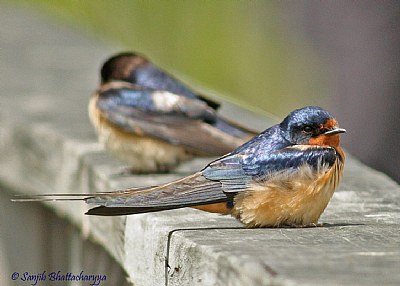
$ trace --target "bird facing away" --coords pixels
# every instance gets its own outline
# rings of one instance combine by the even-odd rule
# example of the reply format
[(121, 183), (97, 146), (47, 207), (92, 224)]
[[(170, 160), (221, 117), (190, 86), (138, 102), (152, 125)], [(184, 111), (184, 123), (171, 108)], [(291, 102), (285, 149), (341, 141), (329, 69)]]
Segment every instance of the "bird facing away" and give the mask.
[[(292, 111), (282, 122), (267, 129), (233, 151), (210, 163), (199, 172), (181, 179), (155, 187), (133, 188), (119, 191), (93, 194), (83, 198), (86, 203), (98, 206), (89, 210), (86, 214), (108, 216), (133, 214), (188, 207), (193, 207), (206, 211), (231, 214), (249, 228), (258, 227), (303, 226), (315, 225), (329, 202), (338, 184), (342, 174), (345, 156), (340, 146), (339, 134), (344, 133), (346, 129), (341, 129), (333, 116), (321, 107), (310, 106)], [(22, 198), (18, 200), (57, 200), (57, 195), (48, 197), (42, 196)]]
[(112, 57), (105, 62), (101, 70), (101, 86), (91, 98), (89, 105), (89, 117), (96, 130), (100, 142), (104, 144), (106, 149), (122, 161), (128, 164), (135, 173), (163, 172), (168, 171), (183, 161), (189, 160), (194, 156), (220, 156), (231, 151), (255, 136), (255, 132), (230, 121), (220, 116), (217, 111), (219, 104), (200, 95), (195, 93), (178, 80), (155, 66), (142, 56), (132, 53), (122, 53)]

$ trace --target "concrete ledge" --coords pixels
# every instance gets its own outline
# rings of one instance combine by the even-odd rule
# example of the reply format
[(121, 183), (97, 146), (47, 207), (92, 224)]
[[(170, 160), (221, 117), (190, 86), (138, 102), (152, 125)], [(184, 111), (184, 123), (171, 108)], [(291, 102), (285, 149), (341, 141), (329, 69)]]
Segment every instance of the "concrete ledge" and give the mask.
[[(115, 258), (128, 274), (130, 280), (136, 285), (375, 285), (400, 285), (400, 187), (383, 174), (371, 169), (349, 156), (343, 181), (320, 221), (324, 227), (300, 229), (245, 229), (234, 218), (185, 209), (123, 217), (90, 217), (82, 215), (88, 207), (83, 203), (62, 202), (45, 204), (52, 210), (81, 229), (81, 238), (95, 241)], [(32, 39), (31, 46), (37, 44), (34, 55), (29, 49), (22, 52), (26, 62), (11, 67), (11, 60), (0, 68), (7, 83), (1, 94), (2, 100), (0, 114), (0, 183), (15, 194), (62, 193), (81, 193), (104, 191), (135, 186), (154, 185), (181, 177), (203, 167), (209, 160), (195, 160), (182, 166), (174, 174), (162, 175), (121, 177), (116, 175), (123, 167), (107, 155), (96, 141), (86, 115), (88, 96), (96, 84), (97, 67), (100, 60), (106, 57), (108, 51), (70, 32), (46, 28), (46, 23), (12, 9), (0, 12), (0, 27), (24, 19), (27, 25), (45, 29), (41, 39)], [(231, 105), (226, 105), (226, 115), (238, 114), (259, 128), (270, 126), (271, 120), (253, 116)], [(13, 69), (19, 74), (21, 69), (39, 79), (22, 86), (8, 71)], [(61, 65), (65, 68), (54, 77), (63, 83), (46, 90), (41, 87), (51, 84), (52, 69)], [(15, 50), (16, 41), (3, 49), (9, 59), (21, 57)], [(51, 45), (56, 34), (62, 38), (54, 50)], [(20, 40), (27, 36), (21, 27)], [(41, 68), (41, 77), (34, 72)], [(56, 51), (61, 45), (66, 51)], [(85, 80), (88, 72), (94, 76)], [(73, 74), (72, 78), (65, 77), (66, 74)], [(38, 46), (46, 49), (39, 51)]]

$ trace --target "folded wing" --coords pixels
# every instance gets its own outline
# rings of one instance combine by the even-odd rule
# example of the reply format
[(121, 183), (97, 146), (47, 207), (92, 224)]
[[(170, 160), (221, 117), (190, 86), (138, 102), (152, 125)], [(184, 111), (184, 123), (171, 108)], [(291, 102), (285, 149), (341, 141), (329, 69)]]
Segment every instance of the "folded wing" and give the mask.
[(129, 189), (122, 191), (96, 195), (85, 199), (88, 204), (100, 205), (100, 207), (94, 208), (88, 211), (87, 214), (92, 215), (117, 215), (159, 211), (164, 210), (208, 204), (227, 201), (227, 197), (222, 190), (221, 185), (218, 181), (211, 181), (207, 179), (200, 173), (195, 174), (184, 178), (161, 186), (144, 189)]
[(115, 125), (127, 132), (133, 134), (153, 137), (167, 142), (171, 144), (182, 145), (194, 154), (216, 156), (225, 154), (231, 151), (249, 139), (252, 135), (248, 135), (243, 138), (232, 135), (214, 126), (215, 125), (219, 126), (222, 122), (213, 109), (200, 100), (192, 99), (165, 91), (160, 91), (142, 88), (131, 84), (120, 82), (114, 82), (100, 89), (98, 95), (97, 106), (101, 112), (102, 116)]
[(221, 182), (224, 193), (234, 193), (245, 190), (250, 183), (273, 180), (284, 173), (288, 179), (297, 177), (299, 172), (305, 172), (303, 166), (309, 166), (310, 173), (319, 172), (331, 167), (339, 157), (336, 150), (330, 147), (322, 147), (307, 145), (297, 145), (293, 146), (289, 146), (267, 154), (248, 153), (239, 153), (224, 157), (209, 164), (202, 172), (205, 177), (210, 180), (216, 180)]

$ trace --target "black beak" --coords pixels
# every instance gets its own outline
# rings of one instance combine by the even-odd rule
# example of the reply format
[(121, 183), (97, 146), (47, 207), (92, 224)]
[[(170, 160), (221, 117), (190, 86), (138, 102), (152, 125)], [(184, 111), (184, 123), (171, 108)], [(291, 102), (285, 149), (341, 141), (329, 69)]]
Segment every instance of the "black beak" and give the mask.
[(323, 134), (328, 135), (330, 135), (342, 133), (346, 133), (346, 130), (342, 128), (336, 128), (329, 130), (323, 133)]

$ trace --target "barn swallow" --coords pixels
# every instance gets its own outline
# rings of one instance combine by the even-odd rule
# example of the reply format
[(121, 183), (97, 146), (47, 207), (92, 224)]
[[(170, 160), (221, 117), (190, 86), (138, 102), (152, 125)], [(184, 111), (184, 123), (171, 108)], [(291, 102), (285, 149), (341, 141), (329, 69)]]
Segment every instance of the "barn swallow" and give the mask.
[(100, 142), (104, 144), (106, 149), (122, 161), (128, 164), (133, 172), (138, 173), (161, 172), (168, 171), (183, 161), (189, 160), (194, 156), (220, 156), (229, 152), (254, 137), (257, 133), (225, 119), (217, 113), (218, 104), (195, 93), (171, 76), (156, 67), (143, 57), (132, 53), (123, 53), (112, 57), (105, 62), (101, 70), (102, 85), (91, 98), (89, 105), (89, 117), (97, 132)]
[[(233, 151), (210, 163), (199, 172), (181, 179), (155, 187), (133, 188), (114, 192), (98, 193), (90, 195), (73, 195), (75, 199), (84, 196), (83, 200), (89, 204), (98, 206), (89, 210), (87, 214), (104, 216), (125, 215), (159, 211), (187, 207), (193, 207), (206, 211), (231, 214), (249, 228), (260, 227), (307, 226), (316, 225), (334, 192), (342, 175), (345, 158), (344, 153), (340, 146), (339, 134), (347, 131), (338, 126), (336, 119), (327, 111), (319, 107), (311, 106), (292, 111), (282, 122), (267, 129)], [(20, 198), (19, 200), (58, 200), (59, 195)], [(69, 194), (65, 200), (71, 199)]]
[(209, 106), (216, 110), (220, 107), (220, 104), (210, 99), (203, 95), (192, 90), (182, 82), (155, 65), (148, 59), (142, 55), (132, 52), (122, 52), (110, 57), (103, 65), (101, 69), (101, 83), (103, 84), (111, 81), (118, 80), (126, 81), (136, 85), (156, 90), (164, 90), (187, 97), (191, 99), (198, 99), (204, 101)]

